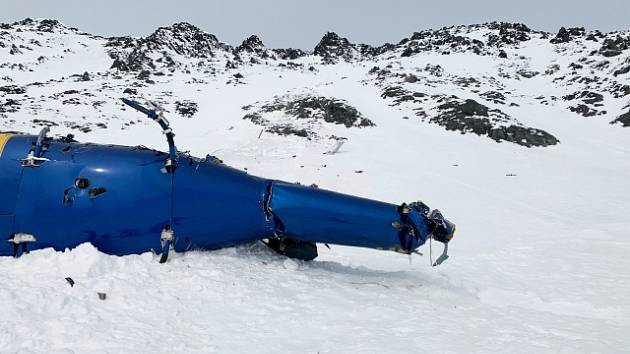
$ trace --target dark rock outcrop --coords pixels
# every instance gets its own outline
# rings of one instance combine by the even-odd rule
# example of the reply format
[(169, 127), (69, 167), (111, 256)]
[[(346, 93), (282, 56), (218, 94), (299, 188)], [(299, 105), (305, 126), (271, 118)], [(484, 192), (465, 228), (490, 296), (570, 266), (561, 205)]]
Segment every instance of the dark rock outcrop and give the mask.
[(314, 54), (323, 58), (324, 62), (328, 63), (332, 63), (336, 62), (338, 58), (343, 58), (347, 60), (351, 59), (353, 57), (353, 53), (354, 48), (347, 38), (339, 37), (335, 32), (327, 32), (314, 49)]
[(438, 108), (441, 112), (436, 116), (429, 119), (430, 122), (443, 126), (448, 130), (452, 130), (459, 131), (463, 133), (470, 132), (479, 135), (484, 135), (498, 142), (503, 141), (507, 141), (528, 147), (556, 145), (559, 141), (554, 137), (545, 131), (538, 129), (520, 126), (515, 124), (509, 125), (495, 124), (501, 121), (508, 121), (508, 116), (504, 113), (495, 109), (491, 109), (471, 99), (468, 99), (463, 102), (453, 101), (439, 105)]
[(598, 107), (602, 105), (601, 102), (603, 102), (604, 98), (602, 94), (586, 90), (583, 91), (577, 91), (571, 94), (563, 96), (563, 100), (570, 101), (575, 100), (579, 100), (583, 102), (573, 106), (568, 107), (569, 110), (573, 112), (581, 115), (585, 117), (591, 117), (606, 114), (606, 111), (600, 111), (590, 106), (594, 106)]
[(23, 52), (14, 44), (13, 43), (9, 52), (10, 56), (11, 55), (23, 54)]
[(614, 71), (613, 75), (616, 76), (617, 76), (629, 73), (630, 71), (630, 65), (626, 65), (628, 66), (624, 66), (619, 69)]
[(39, 31), (52, 33), (56, 28), (60, 28), (64, 27), (59, 21), (50, 19), (44, 19), (40, 21), (39, 22), (37, 29)]
[(628, 112), (619, 116), (614, 120), (609, 124), (620, 124), (624, 127), (630, 127), (630, 111), (628, 111)]
[[(232, 48), (218, 40), (214, 35), (207, 33), (188, 23), (183, 22), (167, 27), (160, 27), (148, 37), (139, 39), (133, 39), (126, 37), (111, 38), (105, 46), (110, 48), (109, 53), (114, 61), (111, 68), (115, 68), (121, 71), (131, 71), (154, 70), (159, 66), (174, 70), (178, 63), (172, 58), (171, 54), (176, 54), (186, 58), (199, 59), (206, 59), (214, 57), (219, 51), (231, 52)], [(154, 60), (152, 54), (157, 54), (162, 56)]]
[(599, 111), (584, 104), (579, 104), (575, 106), (570, 106), (568, 109), (572, 112), (576, 113), (585, 117), (591, 117), (599, 115), (606, 114), (606, 111)]
[(306, 55), (306, 53), (299, 49), (288, 48), (284, 49), (273, 49), (273, 51), (280, 59), (289, 60), (293, 60), (297, 59)]
[(366, 57), (372, 57), (379, 54), (381, 50), (365, 44), (353, 44), (346, 38), (340, 36), (333, 32), (327, 32), (322, 38), (315, 48), (313, 54), (322, 57), (324, 63), (331, 64), (343, 60), (348, 62)]
[(235, 48), (235, 51), (238, 52), (244, 51), (252, 53), (260, 51), (264, 49), (265, 48), (263, 43), (258, 36), (254, 35), (252, 35), (243, 41), (241, 45)]
[(488, 28), (492, 29), (499, 30), (498, 34), (490, 34), (488, 40), (488, 45), (494, 46), (517, 44), (531, 39), (528, 33), (531, 33), (531, 29), (525, 25), (520, 23), (509, 23), (505, 22), (497, 23), (495, 22), (488, 25)]
[(480, 94), (478, 94), (486, 100), (492, 102), (496, 104), (505, 104), (506, 99), (505, 95), (500, 92), (494, 91), (488, 91)]
[(299, 119), (321, 119), (329, 123), (339, 124), (348, 127), (367, 127), (374, 126), (373, 122), (366, 118), (357, 110), (344, 101), (332, 98), (317, 96), (305, 96), (285, 100), (281, 99), (271, 103), (263, 105), (261, 108), (263, 112), (283, 111), (287, 114)]
[(630, 48), (630, 37), (624, 38), (618, 35), (615, 39), (608, 38), (604, 42), (602, 46), (599, 50), (599, 53), (605, 57), (612, 57), (620, 55), (624, 51)]
[(603, 95), (592, 91), (585, 90), (583, 91), (578, 91), (568, 95), (561, 97), (565, 100), (570, 100), (581, 99), (584, 103), (589, 104), (593, 104), (598, 103), (603, 101)]
[(25, 94), (26, 92), (26, 88), (20, 86), (12, 85), (8, 85), (6, 86), (0, 86), (0, 93), (2, 93), (6, 95), (17, 94)]
[(566, 29), (565, 27), (561, 27), (557, 34), (554, 38), (550, 40), (550, 43), (555, 44), (564, 43), (572, 41), (574, 37), (581, 37), (585, 35), (585, 29), (582, 27), (574, 27)]
[(20, 107), (21, 106), (20, 101), (13, 99), (6, 99), (4, 100), (0, 100), (0, 113), (14, 113), (19, 111)]
[[(266, 131), (281, 135), (294, 135), (311, 139), (319, 136), (315, 131), (319, 126), (318, 122), (325, 122), (344, 126), (348, 128), (357, 127), (369, 127), (374, 126), (373, 122), (366, 118), (355, 108), (349, 105), (346, 101), (322, 96), (300, 95), (296, 96), (288, 95), (287, 96), (275, 97), (272, 101), (264, 103), (257, 103), (243, 107), (248, 113), (242, 118), (255, 124), (266, 127)], [(279, 118), (270, 113), (279, 112), (284, 113), (285, 118)]]
[(259, 64), (263, 60), (272, 59), (276, 59), (275, 53), (265, 48), (263, 43), (258, 36), (252, 35), (242, 42), (242, 44), (234, 49), (233, 55), (235, 60), (239, 62), (245, 62), (244, 58), (249, 58), (249, 63), (254, 64)]
[(175, 104), (175, 108), (178, 113), (182, 116), (185, 117), (189, 117), (189, 118), (194, 116), (198, 110), (198, 104), (195, 102), (187, 100), (183, 100), (185, 101), (176, 101)]

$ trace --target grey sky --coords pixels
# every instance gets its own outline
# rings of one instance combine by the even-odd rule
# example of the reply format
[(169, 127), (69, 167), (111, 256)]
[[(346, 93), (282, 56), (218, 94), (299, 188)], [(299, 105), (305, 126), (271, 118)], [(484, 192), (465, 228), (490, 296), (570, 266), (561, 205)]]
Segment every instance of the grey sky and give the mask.
[(311, 50), (326, 31), (335, 31), (356, 43), (381, 44), (388, 42), (396, 42), (417, 30), (442, 27), (454, 24), (469, 24), (499, 20), (525, 23), (535, 29), (555, 31), (561, 26), (578, 26), (605, 31), (620, 29), (630, 29), (630, 0), (515, 0), (434, 0), (430, 1), (396, 0), (383, 1), (337, 0), (300, 1), (294, 0), (212, 0), (206, 1), (178, 0), (0, 0), (0, 22), (12, 22), (28, 17), (42, 17), (58, 19), (66, 24), (91, 33), (107, 36), (128, 34), (142, 36), (149, 34), (159, 26), (166, 26), (176, 22), (186, 21), (216, 35), (223, 41), (238, 45), (248, 34), (258, 34), (268, 47), (293, 47)]

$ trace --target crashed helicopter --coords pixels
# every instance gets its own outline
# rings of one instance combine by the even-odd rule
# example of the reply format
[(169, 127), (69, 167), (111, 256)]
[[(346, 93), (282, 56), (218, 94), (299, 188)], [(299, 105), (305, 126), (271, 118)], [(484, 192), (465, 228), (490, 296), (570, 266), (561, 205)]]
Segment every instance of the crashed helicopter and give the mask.
[(433, 265), (438, 265), (448, 258), (448, 245), (455, 231), (455, 225), (421, 202), (397, 205), (284, 182), (256, 177), (226, 166), (215, 157), (196, 158), (176, 150), (173, 132), (158, 106), (147, 108), (135, 101), (122, 98), (124, 103), (145, 114), (160, 125), (167, 138), (169, 149), (168, 153), (137, 147), (79, 143), (70, 136), (54, 139), (47, 136), (48, 128), (44, 128), (38, 136), (0, 132), (0, 256), (18, 257), (32, 250), (52, 247), (58, 252), (88, 242), (104, 253), (115, 255), (137, 254), (149, 251), (159, 254), (161, 263), (166, 262), (171, 251), (210, 250), (261, 240), (276, 252), (293, 258), (311, 260), (318, 256), (316, 243), (334, 244), (390, 250), (407, 254), (413, 253), (429, 239), (444, 243), (444, 251)]

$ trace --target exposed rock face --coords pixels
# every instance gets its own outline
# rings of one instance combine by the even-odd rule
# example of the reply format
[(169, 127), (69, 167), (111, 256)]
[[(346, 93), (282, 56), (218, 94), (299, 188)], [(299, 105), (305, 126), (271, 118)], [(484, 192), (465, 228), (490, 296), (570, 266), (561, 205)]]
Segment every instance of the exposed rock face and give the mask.
[(0, 99), (0, 114), (5, 113), (14, 113), (18, 111), (19, 111), (20, 107), (21, 106), (20, 101), (13, 99), (6, 99), (4, 100)]
[[(492, 109), (471, 99), (462, 100), (455, 96), (429, 95), (419, 92), (415, 92), (396, 86), (390, 86), (383, 90), (381, 97), (392, 102), (392, 106), (404, 106), (412, 109), (417, 117), (424, 121), (442, 126), (449, 130), (458, 131), (463, 134), (472, 133), (488, 137), (498, 142), (505, 141), (529, 147), (554, 145), (559, 142), (554, 136), (542, 130), (524, 126), (515, 119), (498, 109)], [(489, 91), (479, 95), (485, 98), (502, 102), (507, 98), (499, 92)], [(428, 113), (425, 107), (436, 104), (437, 114)]]
[(568, 107), (569, 110), (573, 112), (581, 115), (585, 117), (591, 117), (608, 113), (604, 110), (601, 111), (593, 107), (600, 107), (604, 105), (600, 102), (603, 102), (604, 98), (602, 94), (586, 90), (584, 91), (578, 91), (571, 94), (561, 97), (565, 100), (570, 101), (575, 100), (579, 100), (583, 102), (573, 106)]
[(496, 104), (505, 104), (506, 98), (504, 94), (500, 92), (494, 91), (486, 91), (488, 92), (481, 93), (480, 96), (487, 100)]
[(567, 29), (565, 27), (561, 27), (557, 34), (555, 38), (551, 39), (550, 42), (554, 44), (565, 43), (572, 41), (574, 37), (579, 37), (584, 36), (586, 30), (582, 27), (575, 27)]
[[(234, 61), (242, 63), (259, 64), (263, 62), (267, 62), (270, 60), (294, 60), (304, 56), (306, 53), (298, 49), (294, 49), (290, 48), (286, 49), (267, 49), (260, 38), (256, 35), (252, 35), (242, 42), (242, 44), (234, 49)], [(285, 66), (288, 64), (280, 64)]]
[[(297, 136), (313, 138), (318, 136), (315, 132), (315, 126), (324, 122), (351, 128), (371, 127), (376, 125), (373, 122), (363, 116), (358, 110), (342, 100), (320, 96), (304, 95), (275, 97), (272, 101), (265, 103), (256, 103), (242, 108), (248, 112), (243, 118), (251, 121), (255, 124), (267, 127), (266, 131), (282, 135), (292, 134)], [(278, 112), (283, 113), (284, 117), (279, 119), (271, 113)]]
[(59, 28), (64, 27), (56, 20), (46, 19), (39, 21), (39, 24), (37, 28), (39, 31), (46, 32), (52, 32), (57, 28)]
[(340, 37), (334, 32), (327, 32), (322, 38), (315, 48), (314, 50), (314, 54), (322, 57), (326, 60), (333, 61), (340, 57), (352, 58), (353, 45), (346, 38)]
[(604, 57), (612, 57), (620, 55), (623, 51), (627, 50), (630, 46), (630, 37), (624, 38), (618, 35), (614, 40), (609, 38), (605, 40), (602, 46), (599, 51)]
[(183, 101), (176, 101), (175, 104), (176, 111), (182, 116), (185, 117), (189, 117), (189, 118), (194, 116), (198, 110), (198, 104), (192, 101), (185, 100)]
[(265, 47), (263, 43), (258, 36), (252, 35), (242, 42), (242, 44), (234, 49), (234, 56), (237, 61), (242, 61), (241, 55), (246, 55), (249, 59), (250, 63), (259, 63), (259, 59), (267, 59), (271, 58), (275, 59), (275, 56), (269, 51)]
[(353, 127), (368, 127), (376, 125), (364, 116), (353, 107), (342, 100), (320, 96), (302, 95), (304, 96), (288, 96), (276, 97), (274, 101), (261, 105), (259, 111), (265, 113), (278, 112), (282, 112), (297, 119), (309, 119), (322, 120), (328, 123), (343, 125), (348, 128)]
[(394, 104), (392, 105), (399, 105), (404, 102), (420, 103), (424, 102), (423, 98), (427, 97), (427, 95), (421, 92), (412, 92), (403, 88), (399, 86), (389, 86), (384, 89), (381, 95), (381, 97), (385, 99), (389, 98), (393, 100)]
[(265, 47), (263, 43), (258, 36), (254, 35), (252, 35), (243, 41), (241, 45), (234, 49), (238, 52), (244, 51), (252, 53), (254, 52), (258, 52), (263, 51)]
[(589, 104), (595, 104), (603, 101), (603, 95), (598, 93), (586, 90), (584, 91), (579, 91), (569, 95), (563, 96), (564, 101), (565, 100), (570, 100), (581, 99), (584, 103)]
[(351, 44), (348, 39), (340, 36), (333, 32), (327, 32), (314, 49), (314, 55), (319, 56), (323, 58), (324, 63), (331, 64), (338, 62), (339, 60), (350, 61), (374, 56), (381, 52), (381, 50), (365, 44)]
[(611, 124), (619, 124), (623, 126), (624, 127), (630, 127), (630, 111), (627, 112), (619, 116), (613, 121), (612, 120)]
[(630, 65), (626, 65), (628, 66), (624, 66), (619, 69), (614, 71), (613, 75), (616, 76), (626, 74), (630, 72)]
[(299, 49), (288, 48), (286, 49), (275, 49), (273, 50), (276, 54), (278, 58), (285, 60), (293, 60), (297, 59), (306, 55), (307, 54), (303, 51)]
[(10, 56), (11, 55), (23, 54), (23, 52), (14, 44), (13, 43), (9, 52)]
[[(106, 97), (124, 90), (127, 95), (154, 95), (181, 116), (193, 117), (198, 108), (195, 102), (183, 100), (164, 86), (179, 83), (190, 86), (183, 90), (202, 90), (206, 87), (259, 85), (261, 79), (283, 81), (269, 95), (280, 94), (268, 102), (252, 105), (246, 117), (274, 134), (293, 135), (312, 139), (329, 134), (328, 130), (370, 126), (374, 124), (346, 102), (327, 95), (343, 86), (363, 85), (379, 90), (384, 103), (401, 111), (400, 117), (440, 125), (449, 130), (483, 135), (498, 141), (507, 141), (526, 146), (553, 145), (557, 139), (537, 129), (524, 126), (518, 119), (522, 111), (512, 108), (531, 103), (559, 107), (583, 116), (610, 122), (623, 126), (627, 120), (627, 106), (620, 110), (619, 99), (630, 95), (630, 31), (619, 31), (606, 33), (562, 26), (557, 34), (533, 30), (523, 24), (499, 22), (447, 27), (416, 32), (396, 44), (377, 46), (355, 44), (333, 32), (324, 35), (311, 53), (296, 49), (268, 49), (257, 35), (251, 35), (235, 48), (223, 43), (215, 36), (185, 22), (160, 28), (145, 38), (119, 37), (107, 38), (81, 33), (54, 20), (27, 19), (11, 24), (0, 24), (0, 107), (2, 123), (7, 124), (13, 111), (54, 110), (45, 100), (54, 100), (63, 105), (92, 107), (102, 116), (112, 108)], [(77, 63), (86, 52), (99, 53), (103, 45), (112, 60), (100, 68), (93, 67), (100, 62), (94, 59), (89, 66), (66, 69), (69, 63)], [(36, 82), (25, 81), (37, 76), (40, 69), (55, 68), (59, 75)], [(467, 64), (470, 59), (471, 68), (455, 69), (453, 62)], [(301, 82), (302, 77), (313, 90), (306, 94)], [(550, 85), (541, 95), (536, 90), (536, 85)], [(57, 87), (46, 95), (39, 94), (49, 86)], [(545, 56), (538, 57), (537, 47), (545, 48)], [(323, 67), (339, 63), (340, 67)], [(339, 77), (328, 76), (334, 71)]]
[(114, 61), (111, 67), (123, 71), (131, 71), (154, 70), (158, 68), (165, 68), (174, 70), (179, 64), (171, 57), (175, 54), (192, 59), (206, 59), (215, 57), (220, 52), (231, 52), (232, 48), (218, 40), (214, 35), (207, 33), (188, 23), (182, 22), (169, 27), (161, 27), (148, 37), (139, 39), (132, 39), (127, 37), (110, 39), (106, 46), (111, 48), (109, 53)]
[(226, 48), (214, 35), (207, 33), (188, 23), (182, 22), (169, 27), (164, 27), (160, 28), (144, 40), (142, 44), (149, 50), (160, 50), (169, 49), (178, 54), (193, 58), (203, 58), (212, 57), (217, 49)]
[(435, 117), (430, 118), (429, 121), (445, 127), (448, 130), (455, 130), (463, 133), (470, 132), (479, 135), (485, 135), (496, 141), (506, 141), (529, 147), (554, 145), (559, 142), (556, 138), (543, 130), (515, 125), (497, 125), (496, 123), (504, 123), (509, 121), (509, 117), (504, 113), (496, 109), (491, 109), (471, 99), (468, 99), (463, 102), (452, 101), (438, 106), (438, 108), (441, 112)]
[(73, 32), (78, 33), (76, 28), (69, 28), (60, 22), (56, 20), (52, 19), (36, 19), (26, 18), (23, 20), (17, 21), (10, 25), (8, 24), (0, 24), (0, 29), (15, 29), (18, 31), (28, 31), (50, 33), (69, 33)]
[(469, 50), (476, 54), (487, 54), (488, 52), (484, 50), (484, 44), (482, 41), (451, 33), (447, 28), (436, 31), (426, 31), (416, 32), (408, 39), (404, 39), (398, 44), (406, 47), (401, 54), (402, 57), (409, 57), (422, 52), (436, 51), (443, 54), (447, 54), (459, 52), (464, 52)]
[[(168, 27), (161, 27), (148, 37), (137, 39), (129, 37), (114, 37), (109, 39), (106, 45), (109, 55), (114, 60), (110, 68), (125, 72), (137, 72), (147, 70), (151, 72), (163, 70), (172, 72), (176, 70), (192, 70), (212, 73), (219, 68), (224, 65), (226, 69), (233, 69), (243, 64), (258, 64), (266, 60), (294, 60), (307, 54), (301, 50), (289, 48), (285, 49), (267, 49), (258, 36), (253, 35), (243, 41), (241, 45), (234, 48), (218, 40), (216, 36), (203, 31), (188, 23), (178, 23)], [(226, 63), (218, 65), (222, 60)]]
[(527, 41), (531, 39), (528, 34), (532, 32), (530, 28), (523, 24), (519, 23), (510, 23), (502, 22), (500, 23), (492, 23), (487, 26), (491, 29), (499, 29), (499, 35), (491, 34), (488, 39), (488, 45), (507, 45), (516, 44)]
[(25, 94), (27, 90), (23, 87), (18, 86), (14, 85), (9, 85), (5, 86), (0, 86), (0, 93), (2, 93), (6, 95), (10, 95)]
[(272, 109), (276, 110), (279, 106), (287, 113), (294, 116), (299, 119), (323, 119), (325, 122), (344, 125), (348, 128), (353, 127), (368, 127), (376, 125), (365, 117), (353, 107), (349, 105), (344, 101), (332, 98), (317, 96), (308, 96), (292, 100), (274, 107), (274, 105), (263, 106), (263, 109)]

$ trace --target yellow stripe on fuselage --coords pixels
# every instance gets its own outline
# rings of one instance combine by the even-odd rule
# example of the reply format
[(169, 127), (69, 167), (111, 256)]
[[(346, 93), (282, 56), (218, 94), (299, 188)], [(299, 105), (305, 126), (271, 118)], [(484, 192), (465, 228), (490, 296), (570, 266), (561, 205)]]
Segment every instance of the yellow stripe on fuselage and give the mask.
[(2, 154), (5, 147), (7, 143), (12, 136), (14, 134), (6, 133), (0, 133), (0, 157), (2, 157)]

